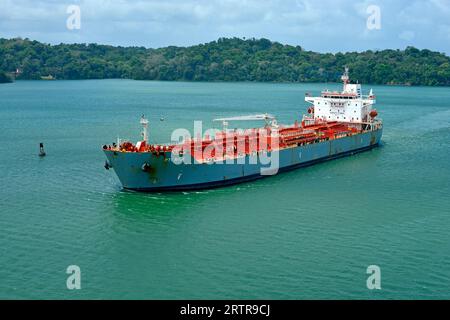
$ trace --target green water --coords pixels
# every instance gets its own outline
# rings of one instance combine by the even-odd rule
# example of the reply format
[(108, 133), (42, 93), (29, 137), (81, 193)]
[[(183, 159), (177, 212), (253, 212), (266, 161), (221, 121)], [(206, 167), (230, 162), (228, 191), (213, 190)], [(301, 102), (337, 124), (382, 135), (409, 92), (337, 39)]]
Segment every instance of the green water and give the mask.
[[(326, 84), (169, 83), (104, 80), (93, 81), (18, 82), (0, 86), (0, 298), (54, 298), (223, 299), (241, 298), (282, 299), (419, 299), (450, 298), (450, 88), (442, 88), (374, 86), (379, 112), (385, 123), (383, 147), (352, 157), (333, 161), (258, 181), (211, 191), (168, 194), (141, 194), (122, 191), (114, 173), (103, 168), (104, 157), (100, 149), (102, 144), (113, 142), (118, 136), (135, 140), (139, 138), (139, 117), (143, 112), (150, 118), (152, 139), (168, 142), (171, 130), (181, 127), (192, 129), (194, 120), (204, 120), (208, 126), (214, 117), (268, 112), (276, 114), (281, 122), (291, 122), (300, 118), (306, 107), (303, 99), (306, 91), (318, 93)], [(366, 288), (366, 267), (374, 264), (380, 266), (382, 290), (371, 291)], [(81, 269), (81, 290), (70, 291), (66, 287), (66, 267), (77, 264)], [(37, 156), (39, 142), (44, 142), (48, 156), (42, 159)]]

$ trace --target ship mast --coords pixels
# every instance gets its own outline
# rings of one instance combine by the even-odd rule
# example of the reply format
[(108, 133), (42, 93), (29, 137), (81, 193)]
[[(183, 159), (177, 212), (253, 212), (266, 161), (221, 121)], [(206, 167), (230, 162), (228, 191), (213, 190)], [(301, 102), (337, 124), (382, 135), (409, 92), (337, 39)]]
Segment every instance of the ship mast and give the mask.
[(145, 115), (142, 115), (140, 122), (140, 123), (143, 127), (143, 129), (142, 133), (143, 139), (147, 144), (148, 142), (148, 126), (149, 122), (145, 117)]
[(350, 82), (349, 73), (349, 68), (347, 67), (345, 67), (345, 71), (343, 75), (341, 77), (342, 82), (343, 80), (344, 85), (343, 89), (344, 93), (346, 91), (346, 87), (349, 82)]

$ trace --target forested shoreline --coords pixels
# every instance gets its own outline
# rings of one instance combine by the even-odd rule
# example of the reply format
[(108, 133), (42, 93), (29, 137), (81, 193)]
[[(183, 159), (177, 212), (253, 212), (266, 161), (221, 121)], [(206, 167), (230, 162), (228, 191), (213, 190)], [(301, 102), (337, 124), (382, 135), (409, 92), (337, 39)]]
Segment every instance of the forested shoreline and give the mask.
[(344, 66), (350, 67), (352, 79), (369, 84), (389, 84), (439, 86), (450, 86), (450, 58), (442, 53), (408, 47), (404, 50), (388, 50), (339, 53), (318, 53), (304, 50), (301, 46), (285, 45), (265, 39), (222, 38), (216, 41), (189, 47), (178, 47), (172, 46), (156, 49), (150, 49), (142, 47), (121, 47), (93, 44), (67, 44), (51, 45), (27, 39), (0, 39), (0, 82), (5, 82), (10, 78), (6, 74), (19, 69), (17, 79), (36, 80), (49, 76), (59, 79), (101, 79), (122, 78), (142, 80), (193, 81), (246, 81), (269, 82), (337, 82)]

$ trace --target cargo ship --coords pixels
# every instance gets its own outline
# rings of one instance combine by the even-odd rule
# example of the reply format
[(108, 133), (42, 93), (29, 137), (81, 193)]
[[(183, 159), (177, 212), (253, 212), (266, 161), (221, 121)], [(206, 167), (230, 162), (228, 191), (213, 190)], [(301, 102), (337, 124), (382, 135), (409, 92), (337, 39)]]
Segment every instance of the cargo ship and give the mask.
[[(350, 82), (348, 67), (341, 78), (343, 82), (343, 91), (323, 90), (320, 96), (305, 95), (305, 101), (310, 105), (301, 120), (287, 125), (279, 124), (274, 115), (264, 114), (214, 119), (222, 123), (223, 129), (217, 130), (211, 134), (182, 136), (177, 142), (165, 144), (149, 144), (149, 122), (143, 115), (140, 122), (143, 127), (142, 135), (143, 139), (135, 144), (129, 141), (119, 141), (110, 145), (104, 145), (103, 150), (106, 156), (105, 169), (114, 169), (124, 189), (146, 192), (159, 192), (203, 189), (220, 187), (260, 179), (268, 176), (369, 150), (380, 145), (383, 128), (382, 121), (373, 107), (377, 101), (372, 89), (368, 95), (363, 95), (361, 85)], [(258, 128), (242, 129), (229, 129), (230, 123), (243, 121), (263, 121), (264, 125)]]

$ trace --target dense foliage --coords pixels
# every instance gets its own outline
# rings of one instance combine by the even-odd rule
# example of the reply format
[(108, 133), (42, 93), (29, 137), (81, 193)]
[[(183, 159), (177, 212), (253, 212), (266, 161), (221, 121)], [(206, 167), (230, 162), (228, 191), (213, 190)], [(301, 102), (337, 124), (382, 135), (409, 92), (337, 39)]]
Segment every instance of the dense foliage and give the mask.
[(0, 39), (0, 70), (11, 71), (18, 69), (22, 72), (17, 79), (39, 79), (43, 76), (51, 75), (59, 79), (88, 79), (123, 78), (157, 80), (224, 81), (316, 82), (336, 82), (345, 65), (350, 67), (352, 78), (364, 83), (381, 84), (436, 85), (450, 85), (450, 58), (444, 54), (410, 47), (403, 50), (392, 50), (356, 52), (331, 54), (322, 54), (304, 50), (298, 46), (284, 45), (264, 39), (254, 39), (244, 40), (237, 38), (223, 39), (191, 47), (169, 47), (157, 49), (148, 49), (141, 47), (117, 47), (93, 44), (70, 44), (50, 45), (26, 39)]
[(10, 77), (5, 73), (0, 71), (0, 83), (7, 83), (12, 81)]

